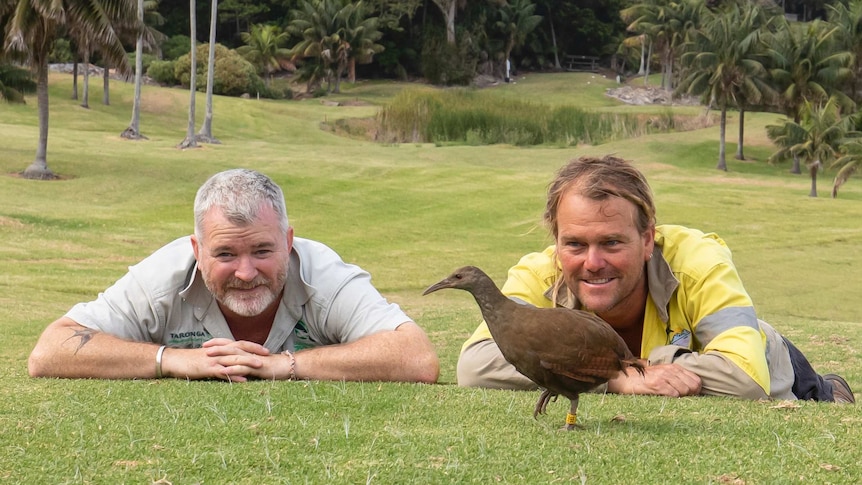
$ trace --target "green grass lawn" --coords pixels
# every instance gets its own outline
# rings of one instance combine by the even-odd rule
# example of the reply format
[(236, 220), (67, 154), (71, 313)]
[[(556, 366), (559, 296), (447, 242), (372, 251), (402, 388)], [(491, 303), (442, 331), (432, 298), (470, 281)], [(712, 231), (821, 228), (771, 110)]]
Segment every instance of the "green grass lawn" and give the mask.
[[(70, 100), (71, 76), (52, 75), (48, 163), (63, 179), (40, 183), (15, 176), (33, 160), (38, 132), (35, 98), (23, 106), (0, 104), (0, 326), (5, 344), (0, 360), (0, 480), (9, 483), (214, 483), (859, 483), (862, 415), (857, 408), (815, 403), (752, 402), (717, 398), (676, 399), (589, 394), (581, 397), (581, 432), (559, 432), (568, 406), (564, 399), (549, 405), (549, 414), (534, 421), (531, 411), (539, 393), (466, 389), (455, 386), (455, 366), (460, 346), (481, 319), (478, 307), (465, 292), (442, 292), (422, 298), (422, 290), (464, 264), (478, 265), (502, 285), (507, 269), (522, 255), (551, 243), (541, 222), (546, 187), (557, 167), (576, 155), (614, 153), (633, 160), (647, 175), (656, 193), (660, 222), (685, 224), (720, 233), (729, 244), (761, 317), (791, 338), (822, 372), (841, 372), (857, 390), (862, 389), (862, 307), (858, 303), (862, 282), (862, 179), (851, 179), (836, 200), (828, 198), (832, 173), (820, 176), (820, 199), (808, 198), (809, 179), (764, 162), (771, 152), (763, 127), (779, 119), (775, 114), (747, 114), (746, 161), (734, 160), (738, 115), (729, 116), (728, 173), (717, 171), (718, 127), (573, 148), (489, 146), (380, 145), (321, 131), (321, 124), (338, 118), (371, 116), (405, 85), (363, 81), (332, 98), (365, 102), (329, 107), (319, 100), (279, 101), (215, 98), (213, 130), (223, 144), (182, 151), (174, 148), (186, 135), (188, 91), (145, 86), (141, 130), (150, 140), (135, 143), (118, 137), (130, 120), (132, 86), (113, 82), (110, 107), (101, 104), (101, 83), (92, 84), (89, 111)], [(92, 299), (128, 267), (168, 241), (192, 231), (192, 201), (197, 188), (212, 172), (246, 166), (268, 174), (283, 186), (296, 235), (320, 240), (372, 273), (376, 286), (427, 330), (440, 354), (442, 371), (439, 385), (322, 382), (250, 383), (30, 379), (25, 361), (41, 330), (75, 303)], [(584, 73), (536, 74), (487, 89), (500, 96), (604, 110), (665, 111), (664, 107), (625, 107), (602, 95), (615, 81)], [(198, 96), (198, 127), (203, 119), (204, 97)]]

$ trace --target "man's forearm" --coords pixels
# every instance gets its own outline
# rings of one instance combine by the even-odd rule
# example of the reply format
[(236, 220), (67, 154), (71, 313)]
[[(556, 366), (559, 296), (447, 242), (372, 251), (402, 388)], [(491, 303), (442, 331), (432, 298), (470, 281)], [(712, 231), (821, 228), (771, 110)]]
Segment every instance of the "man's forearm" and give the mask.
[(323, 346), (294, 353), (296, 377), (300, 379), (329, 380), (420, 382), (435, 383), (439, 375), (439, 363), (432, 345), (422, 330), (413, 323), (405, 323), (396, 330), (377, 333), (347, 344)]
[(125, 379), (132, 378), (154, 378), (156, 373), (156, 356), (158, 348), (156, 344), (131, 342), (82, 326), (67, 318), (63, 317), (50, 325), (43, 333), (31, 354), (28, 361), (29, 374), (34, 377), (95, 378)]

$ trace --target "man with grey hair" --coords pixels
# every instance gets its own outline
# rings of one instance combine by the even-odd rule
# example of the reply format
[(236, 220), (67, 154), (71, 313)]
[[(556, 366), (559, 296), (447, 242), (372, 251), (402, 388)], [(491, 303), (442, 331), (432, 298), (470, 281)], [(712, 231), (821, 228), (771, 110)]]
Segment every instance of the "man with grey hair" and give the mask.
[(220, 379), (241, 382), (251, 379), (303, 379), (377, 381), (437, 382), (440, 364), (427, 334), (396, 305), (388, 302), (372, 285), (370, 275), (358, 267), (344, 262), (333, 250), (318, 242), (295, 237), (289, 224), (282, 190), (270, 178), (253, 170), (237, 169), (215, 174), (198, 190), (194, 208), (194, 234), (172, 241), (136, 265), (92, 302), (80, 303), (45, 329), (29, 358), (29, 375), (74, 378), (147, 378)]

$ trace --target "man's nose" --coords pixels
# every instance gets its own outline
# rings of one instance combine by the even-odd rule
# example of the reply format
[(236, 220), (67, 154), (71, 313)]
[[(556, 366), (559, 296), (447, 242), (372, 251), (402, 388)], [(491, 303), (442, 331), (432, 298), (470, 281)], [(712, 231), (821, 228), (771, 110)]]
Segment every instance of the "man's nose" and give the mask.
[(586, 252), (584, 263), (584, 268), (592, 272), (598, 271), (604, 268), (606, 264), (604, 253), (599, 247), (590, 246)]
[(252, 281), (257, 276), (258, 272), (254, 263), (250, 257), (243, 256), (243, 257), (238, 258), (237, 265), (235, 272), (235, 277), (243, 281)]

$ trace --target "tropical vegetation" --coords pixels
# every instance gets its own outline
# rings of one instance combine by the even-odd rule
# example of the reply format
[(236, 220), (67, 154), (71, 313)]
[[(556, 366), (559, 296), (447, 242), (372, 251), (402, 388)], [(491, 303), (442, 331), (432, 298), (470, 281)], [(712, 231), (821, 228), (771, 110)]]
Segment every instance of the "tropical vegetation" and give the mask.
[[(849, 117), (861, 98), (859, 47), (862, 36), (862, 0), (828, 2), (797, 0), (776, 5), (770, 2), (683, 0), (621, 0), (588, 5), (572, 0), (405, 1), (383, 0), (272, 0), (253, 4), (243, 0), (187, 5), (138, 0), (136, 9), (128, 2), (109, 0), (46, 2), (42, 0), (0, 0), (0, 23), (4, 31), (3, 57), (31, 66), (41, 87), (55, 40), (76, 60), (89, 64), (90, 56), (98, 56), (105, 69), (104, 104), (108, 104), (108, 66), (119, 66), (121, 73), (131, 75), (125, 49), (135, 43), (135, 86), (142, 85), (143, 51), (180, 56), (150, 63), (148, 71), (154, 79), (190, 87), (188, 130), (180, 148), (191, 147), (201, 140), (219, 141), (213, 133), (212, 94), (282, 98), (329, 95), (341, 93), (343, 81), (354, 83), (357, 77), (421, 77), (433, 83), (449, 85), (509, 81), (509, 66), (517, 73), (525, 69), (560, 70), (560, 54), (594, 55), (602, 59), (602, 74), (620, 79), (643, 74), (645, 83), (653, 66), (661, 73), (661, 87), (676, 94), (698, 95), (704, 105), (721, 112), (716, 168), (726, 170), (727, 113), (739, 112), (736, 159), (745, 159), (745, 113), (763, 111), (786, 115), (796, 126), (828, 101), (847, 121), (848, 134), (835, 139), (850, 138), (859, 120)], [(47, 165), (47, 93), (38, 88), (42, 133), (34, 162), (23, 172), (27, 177), (53, 177)], [(814, 188), (816, 177), (833, 165), (807, 162), (798, 148), (770, 158), (776, 163), (789, 159), (791, 172), (800, 174), (805, 163)], [(855, 171), (853, 145), (838, 144), (829, 159), (840, 165), (841, 177), (834, 180), (833, 196)], [(207, 110), (201, 130), (195, 135), (194, 90), (207, 91)], [(122, 136), (138, 139), (141, 107), (134, 104), (131, 124)], [(529, 139), (546, 140), (507, 131), (518, 140), (503, 140), (520, 145)], [(88, 105), (88, 67), (84, 72), (84, 106)], [(467, 125), (466, 132), (479, 133), (485, 128)], [(210, 41), (201, 43), (197, 32), (207, 32)], [(499, 136), (477, 138), (494, 144)], [(198, 56), (198, 43), (207, 46)], [(188, 40), (184, 55), (182, 39)]]

